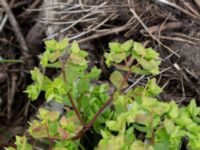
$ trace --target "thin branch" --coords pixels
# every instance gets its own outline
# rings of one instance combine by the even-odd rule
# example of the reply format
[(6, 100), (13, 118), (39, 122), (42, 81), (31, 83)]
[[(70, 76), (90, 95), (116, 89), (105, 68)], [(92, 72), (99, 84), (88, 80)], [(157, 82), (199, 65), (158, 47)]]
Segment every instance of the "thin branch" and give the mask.
[(180, 55), (178, 54), (170, 48), (169, 47), (165, 45), (151, 33), (148, 29), (148, 28), (143, 22), (137, 14), (134, 9), (130, 9), (130, 10), (136, 18), (144, 28), (154, 40), (155, 40), (161, 45), (172, 53), (176, 55), (178, 57), (180, 57)]
[(25, 40), (24, 36), (23, 36), (19, 25), (13, 13), (8, 4), (6, 0), (1, 0), (1, 3), (5, 10), (8, 16), (8, 18), (13, 28), (18, 41), (20, 45), (23, 49), (25, 52), (23, 52), (25, 56), (28, 56), (28, 47)]
[(61, 30), (60, 31), (53, 34), (44, 39), (44, 40), (51, 39), (64, 32), (65, 32), (70, 29), (83, 20), (95, 14), (96, 13), (98, 13), (95, 11), (107, 4), (107, 2), (105, 2), (100, 5), (91, 10), (92, 11), (88, 13), (79, 19), (78, 18), (77, 22), (75, 22), (69, 26), (68, 26), (65, 28)]
[(92, 120), (88, 123), (88, 126), (87, 124), (85, 130), (88, 130), (94, 123), (97, 119), (105, 110), (108, 106), (110, 106), (111, 103), (113, 99), (113, 93), (110, 97), (99, 110), (95, 115)]
[(130, 86), (123, 92), (126, 93), (131, 89), (141, 80), (146, 76), (144, 75), (143, 75), (139, 78), (134, 82), (132, 82), (134, 83), (130, 85)]
[[(81, 138), (86, 131), (88, 131), (97, 119), (106, 109), (107, 108), (110, 106), (113, 100), (114, 94), (114, 93), (113, 91), (110, 97), (103, 105), (99, 110), (94, 116), (90, 122), (84, 127), (86, 128), (84, 128), (73, 137), (72, 136), (72, 140), (76, 140)], [(121, 82), (120, 89), (122, 89), (125, 84), (128, 80), (131, 75), (131, 71), (129, 68), (129, 70), (125, 77), (124, 76), (124, 80)]]
[(12, 147), (16, 149), (18, 147), (14, 144), (0, 144), (0, 148), (11, 147)]
[(121, 32), (127, 30), (131, 28), (131, 25), (126, 25), (128, 24), (121, 26), (110, 29), (109, 29), (106, 31), (101, 33), (97, 33), (93, 35), (82, 39), (77, 42), (81, 43), (91, 40), (105, 36), (110, 35), (112, 34)]
[(92, 120), (84, 127), (86, 128), (84, 128), (80, 131), (75, 136), (70, 139), (75, 140), (77, 140), (81, 138), (85, 132), (89, 130), (100, 115), (104, 112), (107, 107), (108, 109), (108, 105), (109, 107), (110, 105), (113, 100), (113, 93), (110, 97), (103, 105), (99, 110), (94, 116)]
[(85, 126), (85, 124), (77, 108), (76, 107), (75, 103), (74, 102), (70, 93), (68, 91), (67, 95), (72, 106), (75, 112), (83, 127)]
[[(72, 106), (74, 111), (75, 111), (76, 115), (84, 128), (85, 124), (76, 106), (70, 93), (69, 91), (67, 94), (67, 96)], [(67, 79), (65, 71), (65, 62), (63, 62), (61, 72), (62, 70), (63, 78), (66, 85), (67, 83)]]

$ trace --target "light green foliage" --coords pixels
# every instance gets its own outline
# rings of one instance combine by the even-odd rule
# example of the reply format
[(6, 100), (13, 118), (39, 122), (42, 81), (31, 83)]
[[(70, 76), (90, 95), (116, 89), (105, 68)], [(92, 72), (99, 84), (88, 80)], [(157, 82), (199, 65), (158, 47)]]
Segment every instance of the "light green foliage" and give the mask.
[(62, 64), (58, 61), (57, 61), (62, 54), (65, 49), (67, 48), (68, 44), (68, 39), (63, 39), (62, 41), (58, 42), (57, 41), (53, 39), (54, 40), (45, 41), (46, 50), (43, 54), (43, 55), (40, 56), (40, 60), (41, 60), (40, 62), (41, 66), (45, 68), (46, 67), (60, 67), (61, 65)]
[(156, 80), (155, 78), (154, 78), (150, 80), (147, 85), (148, 91), (147, 93), (152, 96), (156, 96), (160, 94), (162, 91), (162, 90), (158, 85), (157, 87)]
[[(125, 93), (123, 90), (128, 87), (127, 79), (135, 74), (142, 75), (155, 75), (159, 73), (159, 66), (160, 62), (158, 53), (151, 48), (146, 48), (140, 43), (129, 40), (123, 43), (111, 42), (109, 46), (110, 51), (104, 55), (106, 59), (105, 63), (108, 67), (113, 66), (116, 70), (109, 76), (110, 83), (96, 82), (101, 74), (101, 70), (96, 67), (88, 68), (88, 52), (80, 49), (76, 41), (68, 45), (68, 38), (59, 42), (55, 40), (45, 41), (46, 51), (40, 57), (40, 62), (41, 68), (35, 67), (31, 72), (33, 83), (27, 87), (26, 92), (31, 100), (37, 100), (41, 92), (45, 92), (45, 98), (47, 102), (54, 100), (60, 103), (65, 103), (67, 112), (65, 115), (55, 111), (51, 111), (40, 108), (36, 119), (30, 122), (30, 126), (27, 133), (35, 140), (44, 140), (54, 150), (71, 150), (84, 149), (80, 143), (80, 139), (76, 140), (71, 139), (78, 134), (85, 127), (77, 116), (70, 101), (73, 101), (85, 124), (89, 123), (104, 104), (106, 103), (110, 96), (111, 87), (116, 89), (112, 96), (112, 110), (108, 105), (98, 117), (92, 125), (93, 134), (101, 134), (102, 138), (94, 149), (98, 150), (180, 150), (183, 136), (189, 140), (187, 147), (191, 150), (200, 150), (200, 109), (193, 99), (187, 107), (180, 107), (173, 101), (166, 103), (158, 100), (158, 95), (163, 91), (157, 84), (155, 78), (149, 80), (145, 86), (137, 86)], [(29, 150), (34, 149), (34, 145), (31, 145), (25, 136), (20, 137), (16, 136), (16, 142), (17, 150)], [(51, 78), (45, 75), (45, 70), (51, 67), (59, 69), (61, 73)], [(11, 146), (5, 150), (15, 150)]]
[[(159, 64), (160, 66), (159, 54), (151, 48), (147, 48), (143, 47), (141, 43), (135, 42), (132, 39), (121, 44), (116, 42), (113, 42), (109, 43), (110, 52), (109, 53), (105, 53), (106, 61), (106, 63), (108, 67), (128, 60), (128, 58), (130, 59), (137, 60), (137, 64), (135, 65), (131, 65), (130, 68), (132, 72), (139, 74), (146, 74), (144, 75), (152, 74), (154, 75), (159, 73)], [(121, 67), (122, 70), (126, 70), (126, 67), (128, 66), (124, 66), (124, 68)]]
[[(103, 139), (100, 141), (97, 149), (113, 149), (116, 142), (120, 146), (119, 150), (123, 149), (127, 150), (131, 149), (151, 149), (158, 150), (162, 149), (171, 150), (179, 150), (181, 145), (181, 139), (186, 136), (189, 140), (188, 147), (192, 150), (200, 149), (199, 139), (200, 137), (200, 126), (198, 121), (193, 118), (199, 118), (199, 109), (196, 105), (193, 99), (187, 107), (179, 108), (175, 102), (166, 103), (158, 101), (155, 97), (162, 91), (156, 84), (154, 78), (147, 83), (147, 88), (139, 87), (132, 91), (134, 93), (141, 94), (140, 98), (134, 99), (128, 103), (124, 103), (120, 102), (121, 107), (127, 107), (129, 108), (122, 112), (115, 118), (106, 122), (106, 128), (103, 130), (101, 132)], [(145, 136), (145, 144), (134, 136), (134, 138), (132, 137), (135, 133), (134, 130), (140, 131), (140, 135), (142, 132)], [(127, 132), (131, 126), (132, 130), (132, 134), (129, 135), (133, 140), (130, 142), (126, 140)], [(119, 98), (115, 100), (115, 105), (121, 100)], [(118, 104), (116, 108), (120, 107)], [(113, 136), (113, 130), (115, 133)], [(134, 143), (137, 141), (137, 144)]]
[(58, 112), (54, 111), (49, 111), (45, 109), (40, 108), (38, 118), (40, 120), (35, 120), (31, 123), (30, 124), (29, 131), (30, 135), (36, 139), (47, 138), (51, 137), (53, 139), (62, 140), (60, 141), (68, 139), (73, 136), (80, 130), (81, 130), (81, 126), (79, 121), (77, 117), (74, 114), (70, 116), (65, 116), (59, 117), (60, 115)]
[[(32, 150), (33, 149), (32, 146), (33, 145), (31, 145), (27, 142), (27, 138), (25, 136), (19, 137), (21, 136), (16, 136), (16, 142), (15, 140), (16, 148), (18, 150)], [(15, 150), (15, 148), (11, 147), (9, 147), (4, 150)]]
[(56, 141), (54, 146), (53, 149), (54, 150), (78, 150), (79, 148), (79, 141), (72, 141), (68, 140), (65, 140), (61, 141)]
[(39, 69), (35, 67), (31, 72), (32, 79), (35, 83), (29, 86), (28, 87), (26, 91), (24, 91), (30, 94), (27, 96), (33, 100), (36, 100), (38, 97), (40, 93), (42, 88), (43, 80), (44, 79), (42, 74)]
[(123, 87), (120, 86), (123, 84), (124, 76), (120, 73), (122, 72), (116, 71), (115, 71), (111, 74), (110, 79), (110, 80), (112, 83), (117, 89), (125, 87), (127, 87), (127, 83), (124, 84)]
[[(42, 68), (40, 69), (35, 67), (31, 72), (31, 76), (34, 84), (29, 85), (25, 91), (32, 100), (36, 100), (42, 91), (45, 92), (45, 98), (47, 102), (54, 100), (60, 103), (64, 103), (70, 106), (69, 98), (67, 95), (69, 92), (74, 102), (77, 107), (78, 111), (82, 112), (82, 117), (87, 124), (94, 116), (100, 108), (106, 101), (109, 97), (108, 92), (109, 89), (108, 84), (104, 84), (100, 85), (96, 84), (92, 84), (93, 80), (98, 79), (99, 75), (101, 74), (101, 70), (96, 67), (89, 69), (88, 67), (87, 52), (80, 49), (76, 41), (73, 42), (69, 47), (66, 39), (58, 43), (56, 40), (45, 41), (46, 50), (40, 57), (41, 61), (40, 63)], [(29, 133), (33, 138), (38, 139), (48, 139), (49, 137), (58, 140), (55, 145), (55, 147), (61, 147), (61, 145), (72, 147), (79, 145), (69, 141), (69, 139), (76, 135), (82, 128), (81, 124), (74, 111), (68, 111), (66, 116), (59, 117), (58, 112), (50, 112), (44, 109), (39, 109), (38, 120), (35, 120), (30, 123)], [(39, 70), (44, 70), (49, 67), (54, 67), (62, 69), (62, 64), (61, 55), (68, 55), (68, 56), (64, 65), (64, 70), (66, 77), (66, 82), (62, 73), (57, 75), (53, 78), (49, 78), (48, 76), (44, 75), (46, 73)], [(105, 123), (105, 120), (110, 117), (112, 113), (108, 108), (96, 121), (93, 126), (93, 127), (98, 133), (103, 123)], [(68, 49), (65, 51), (63, 50)]]

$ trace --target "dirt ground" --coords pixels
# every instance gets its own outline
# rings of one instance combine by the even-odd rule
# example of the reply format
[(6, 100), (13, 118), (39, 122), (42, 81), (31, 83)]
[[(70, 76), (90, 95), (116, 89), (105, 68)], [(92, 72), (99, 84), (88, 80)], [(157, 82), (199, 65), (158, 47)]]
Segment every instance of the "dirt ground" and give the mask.
[[(160, 86), (164, 88), (164, 92), (160, 97), (163, 101), (174, 100), (180, 105), (187, 105), (191, 99), (195, 98), (198, 105), (200, 105), (200, 8), (200, 0), (116, 0), (112, 1), (100, 0), (93, 1), (89, 0), (69, 0), (64, 2), (60, 0), (1, 0), (0, 3), (0, 147), (11, 142), (16, 134), (22, 134), (26, 132), (27, 122), (35, 113), (38, 107), (44, 104), (44, 97), (41, 95), (38, 101), (32, 102), (28, 99), (24, 91), (31, 82), (29, 71), (35, 66), (38, 66), (38, 55), (44, 51), (43, 40), (52, 38), (61, 39), (64, 37), (68, 37), (70, 41), (76, 40), (80, 43), (81, 48), (90, 52), (92, 64), (101, 67), (103, 71), (102, 77), (103, 81), (109, 78), (109, 71), (102, 62), (103, 56), (103, 52), (107, 50), (109, 41), (118, 41), (122, 42), (128, 39), (132, 39), (143, 43), (144, 45), (152, 47), (160, 53), (162, 59), (161, 72), (157, 77)], [(145, 81), (141, 80), (138, 84), (141, 84)], [(129, 80), (132, 82), (136, 79)], [(56, 72), (49, 72), (53, 74)]]

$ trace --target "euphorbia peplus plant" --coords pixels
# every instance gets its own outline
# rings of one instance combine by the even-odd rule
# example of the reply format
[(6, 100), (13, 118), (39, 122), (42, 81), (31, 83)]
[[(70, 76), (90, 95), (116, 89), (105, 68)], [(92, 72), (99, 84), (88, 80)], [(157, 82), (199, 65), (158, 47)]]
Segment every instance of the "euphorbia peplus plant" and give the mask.
[[(95, 149), (104, 150), (112, 149), (119, 150), (137, 150), (141, 149), (150, 150), (159, 150), (163, 149), (168, 150), (179, 150), (182, 142), (182, 138), (187, 138), (189, 142), (187, 146), (192, 150), (196, 150), (200, 149), (200, 117), (199, 119), (200, 108), (196, 106), (194, 99), (187, 107), (179, 108), (173, 100), (169, 103), (160, 102), (156, 97), (162, 92), (161, 88), (157, 86), (155, 79), (150, 79), (145, 87), (139, 86), (133, 89), (127, 90), (128, 86), (128, 80), (133, 74), (144, 75), (155, 75), (159, 73), (159, 66), (160, 62), (158, 53), (151, 48), (145, 48), (140, 43), (129, 40), (121, 44), (116, 42), (109, 43), (110, 52), (105, 53), (105, 62), (108, 67), (113, 66), (117, 69), (110, 75), (110, 80), (111, 84), (93, 81), (98, 80), (101, 70), (96, 67), (90, 68), (88, 66), (87, 52), (80, 49), (76, 41), (69, 45), (67, 38), (59, 42), (52, 40), (45, 42), (46, 50), (40, 57), (40, 62), (41, 68), (35, 67), (31, 72), (34, 83), (28, 86), (26, 92), (31, 100), (37, 100), (42, 90), (45, 94), (45, 98), (48, 102), (53, 100), (66, 105), (67, 114), (61, 114), (55, 111), (50, 111), (43, 108), (39, 109), (38, 119), (31, 121), (27, 137), (21, 137), (17, 136), (15, 144), (17, 150), (31, 150), (36, 146), (33, 141), (42, 140), (50, 149), (61, 150), (70, 149), (68, 150), (84, 149), (84, 145), (80, 145), (80, 140), (87, 130), (94, 129), (95, 134), (101, 134), (102, 138)], [(60, 70), (60, 74), (51, 78), (45, 75), (45, 70), (51, 67), (56, 68)], [(10, 147), (6, 150), (12, 150), (16, 148)], [(114, 92), (112, 89), (111, 83), (115, 88)]]

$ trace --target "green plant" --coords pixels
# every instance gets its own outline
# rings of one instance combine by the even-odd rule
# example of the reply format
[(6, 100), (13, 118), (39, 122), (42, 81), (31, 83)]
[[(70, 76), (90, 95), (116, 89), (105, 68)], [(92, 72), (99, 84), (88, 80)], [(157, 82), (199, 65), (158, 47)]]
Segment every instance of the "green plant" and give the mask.
[[(27, 136), (19, 137), (17, 135), (15, 145), (17, 150), (33, 149), (35, 141), (43, 140), (50, 149), (59, 150), (70, 149), (68, 150), (85, 149), (80, 140), (86, 131), (93, 129), (96, 134), (101, 134), (102, 138), (95, 149), (102, 150), (110, 149), (121, 150), (158, 150), (162, 149), (169, 150), (179, 150), (181, 145), (182, 137), (188, 138), (188, 147), (192, 150), (200, 149), (200, 117), (199, 119), (200, 108), (196, 106), (194, 99), (187, 107), (179, 108), (174, 101), (166, 103), (160, 101), (156, 98), (163, 90), (158, 87), (154, 78), (149, 80), (146, 86), (138, 86), (134, 89), (126, 90), (128, 86), (128, 80), (133, 74), (144, 75), (155, 75), (159, 73), (159, 66), (160, 62), (158, 53), (152, 49), (143, 47), (142, 44), (130, 40), (121, 44), (116, 42), (109, 43), (110, 52), (105, 53), (106, 62), (107, 67), (114, 66), (115, 70), (110, 76), (110, 81), (115, 88), (115, 91), (109, 83), (96, 82), (101, 74), (101, 70), (96, 67), (90, 68), (88, 65), (87, 52), (80, 49), (76, 41), (69, 45), (67, 38), (59, 42), (52, 40), (45, 42), (46, 50), (40, 57), (40, 61), (41, 69), (35, 67), (31, 72), (33, 83), (27, 87), (26, 93), (28, 93), (29, 98), (36, 101), (41, 92), (45, 92), (45, 98), (48, 102), (52, 100), (66, 104), (67, 114), (59, 114), (59, 112), (46, 110), (47, 109), (40, 108), (36, 119), (31, 122), (29, 127)], [(48, 77), (45, 73), (49, 67), (59, 69), (61, 73), (52, 78)], [(8, 147), (7, 150), (12, 150), (14, 147)]]
[(159, 89), (155, 83), (155, 79), (150, 80), (146, 87), (138, 87), (134, 90), (130, 91), (129, 96), (132, 95), (134, 100), (130, 103), (126, 104), (122, 102), (117, 102), (127, 99), (125, 94), (120, 96), (122, 97), (114, 100), (116, 100), (115, 104), (120, 103), (121, 106), (127, 107), (127, 110), (122, 112), (116, 110), (116, 117), (110, 120), (106, 121), (106, 125), (105, 129), (101, 131), (102, 138), (98, 146), (98, 150), (110, 149), (114, 144), (116, 149), (125, 150), (134, 149), (141, 150), (139, 149), (156, 150), (180, 150), (182, 143), (182, 138), (187, 138), (189, 142), (188, 143), (188, 148), (191, 150), (196, 150), (200, 149), (200, 131), (199, 118), (200, 108), (197, 107), (193, 99), (187, 107), (178, 108), (177, 104), (173, 100), (169, 103), (160, 102), (155, 97), (155, 93), (152, 94), (151, 89)]

